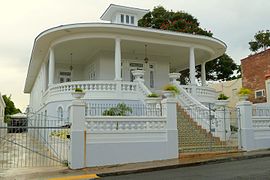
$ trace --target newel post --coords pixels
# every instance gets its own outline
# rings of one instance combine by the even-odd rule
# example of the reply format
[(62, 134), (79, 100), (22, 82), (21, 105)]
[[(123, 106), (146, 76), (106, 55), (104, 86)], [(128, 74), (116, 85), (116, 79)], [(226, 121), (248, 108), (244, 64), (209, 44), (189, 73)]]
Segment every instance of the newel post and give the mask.
[(85, 126), (85, 103), (79, 98), (77, 98), (72, 101), (70, 118), (72, 123), (71, 128), (71, 138), (69, 156), (69, 167), (72, 169), (80, 169), (85, 167), (85, 147)]
[(250, 151), (255, 149), (255, 141), (253, 125), (252, 118), (252, 103), (248, 101), (240, 101), (237, 105), (237, 107), (239, 111), (238, 119), (239, 129), (239, 147), (243, 149), (243, 150)]
[(166, 98), (168, 99), (163, 99), (161, 103), (162, 103), (163, 111), (163, 116), (165, 116), (167, 121), (167, 127), (166, 125), (167, 135), (167, 151), (168, 159), (177, 158), (178, 158), (178, 139), (177, 120), (177, 116), (176, 99), (174, 98)]

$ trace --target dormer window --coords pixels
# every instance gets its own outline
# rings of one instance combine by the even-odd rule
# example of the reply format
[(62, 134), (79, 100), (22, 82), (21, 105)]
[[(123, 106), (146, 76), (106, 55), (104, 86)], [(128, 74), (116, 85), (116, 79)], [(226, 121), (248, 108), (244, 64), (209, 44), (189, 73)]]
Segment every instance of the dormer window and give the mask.
[(134, 16), (131, 16), (131, 24), (134, 24)]
[(126, 15), (126, 24), (129, 24), (129, 15)]
[(124, 23), (124, 16), (125, 15), (121, 14), (121, 23)]
[(102, 20), (109, 21), (112, 23), (120, 24), (124, 24), (134, 26), (138, 26), (138, 20), (142, 18), (145, 14), (149, 12), (149, 10), (131, 7), (123, 6), (119, 5), (111, 4), (106, 10), (101, 17)]

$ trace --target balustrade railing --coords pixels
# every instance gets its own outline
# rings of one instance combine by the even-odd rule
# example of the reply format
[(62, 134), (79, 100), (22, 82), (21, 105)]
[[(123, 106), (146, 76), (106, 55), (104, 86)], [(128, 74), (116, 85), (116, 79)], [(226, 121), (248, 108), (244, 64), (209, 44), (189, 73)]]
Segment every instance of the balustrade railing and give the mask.
[(95, 92), (113, 92), (136, 93), (141, 96), (144, 97), (151, 93), (148, 89), (143, 83), (139, 82), (132, 82), (112, 81), (75, 81), (73, 82), (68, 82), (64, 83), (56, 84), (51, 87), (43, 94), (43, 98), (45, 99), (50, 95), (54, 95), (64, 93), (69, 93), (73, 92), (75, 88), (80, 88), (85, 92), (90, 92), (88, 91)]
[(252, 115), (253, 127), (258, 129), (263, 128), (265, 128), (270, 129), (270, 110), (269, 106), (265, 106), (261, 105), (262, 106), (253, 106), (252, 113)]
[(190, 94), (191, 94), (191, 90), (192, 88), (196, 88), (196, 95), (197, 97), (201, 97), (203, 96), (205, 97), (216, 98), (216, 94), (217, 94), (215, 90), (211, 88), (202, 86), (194, 86), (194, 87), (187, 85), (180, 85), (180, 87), (181, 87), (187, 92)]
[(166, 118), (164, 117), (135, 117), (114, 117), (110, 116), (112, 117), (86, 117), (86, 129), (93, 132), (98, 131), (116, 132), (121, 131), (146, 131), (165, 130), (166, 128)]

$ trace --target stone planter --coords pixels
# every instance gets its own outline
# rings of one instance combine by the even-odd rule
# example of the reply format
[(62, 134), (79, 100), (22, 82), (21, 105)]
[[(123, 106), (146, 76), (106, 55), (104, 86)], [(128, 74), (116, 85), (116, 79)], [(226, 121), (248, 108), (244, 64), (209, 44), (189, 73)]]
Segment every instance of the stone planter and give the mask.
[(176, 79), (180, 78), (181, 73), (169, 73), (169, 78), (172, 80), (170, 81), (174, 83), (177, 82)]
[(171, 98), (175, 97), (175, 92), (171, 91), (163, 91), (163, 95), (167, 98)]
[(239, 98), (240, 101), (247, 101), (249, 96), (247, 95), (240, 95)]
[(132, 73), (135, 79), (133, 80), (136, 81), (144, 81), (144, 79), (143, 79), (145, 71), (143, 70), (135, 70), (133, 71), (132, 72)]
[(218, 100), (214, 103), (218, 106), (227, 106), (229, 102), (229, 100)]
[(84, 97), (85, 96), (85, 92), (73, 92), (71, 93), (74, 98), (76, 99), (80, 99)]
[(147, 104), (159, 104), (161, 102), (161, 98), (159, 97), (149, 97), (145, 98), (146, 105)]

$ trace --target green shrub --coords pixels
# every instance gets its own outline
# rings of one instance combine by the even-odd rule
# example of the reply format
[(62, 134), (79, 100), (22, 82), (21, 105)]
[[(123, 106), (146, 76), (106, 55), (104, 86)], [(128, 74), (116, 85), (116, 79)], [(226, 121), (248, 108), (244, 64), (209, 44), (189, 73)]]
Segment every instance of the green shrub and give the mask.
[(251, 94), (252, 92), (250, 89), (246, 88), (241, 88), (239, 92), (238, 93), (240, 96), (247, 95)]
[(80, 88), (75, 88), (75, 92), (82, 92), (84, 91)]
[(127, 116), (128, 113), (132, 113), (132, 108), (128, 107), (125, 103), (120, 103), (115, 107), (113, 107), (109, 109), (104, 111), (102, 115), (105, 116)]
[(224, 93), (221, 93), (220, 95), (219, 93), (218, 100), (226, 100), (230, 97), (226, 96)]
[(178, 88), (176, 86), (168, 84), (168, 85), (165, 86), (163, 90), (167, 91), (171, 91), (175, 93), (173, 94), (179, 94), (180, 92)]
[(146, 96), (151, 98), (152, 96), (154, 98), (159, 97), (159, 95), (155, 93), (152, 93), (148, 95)]

